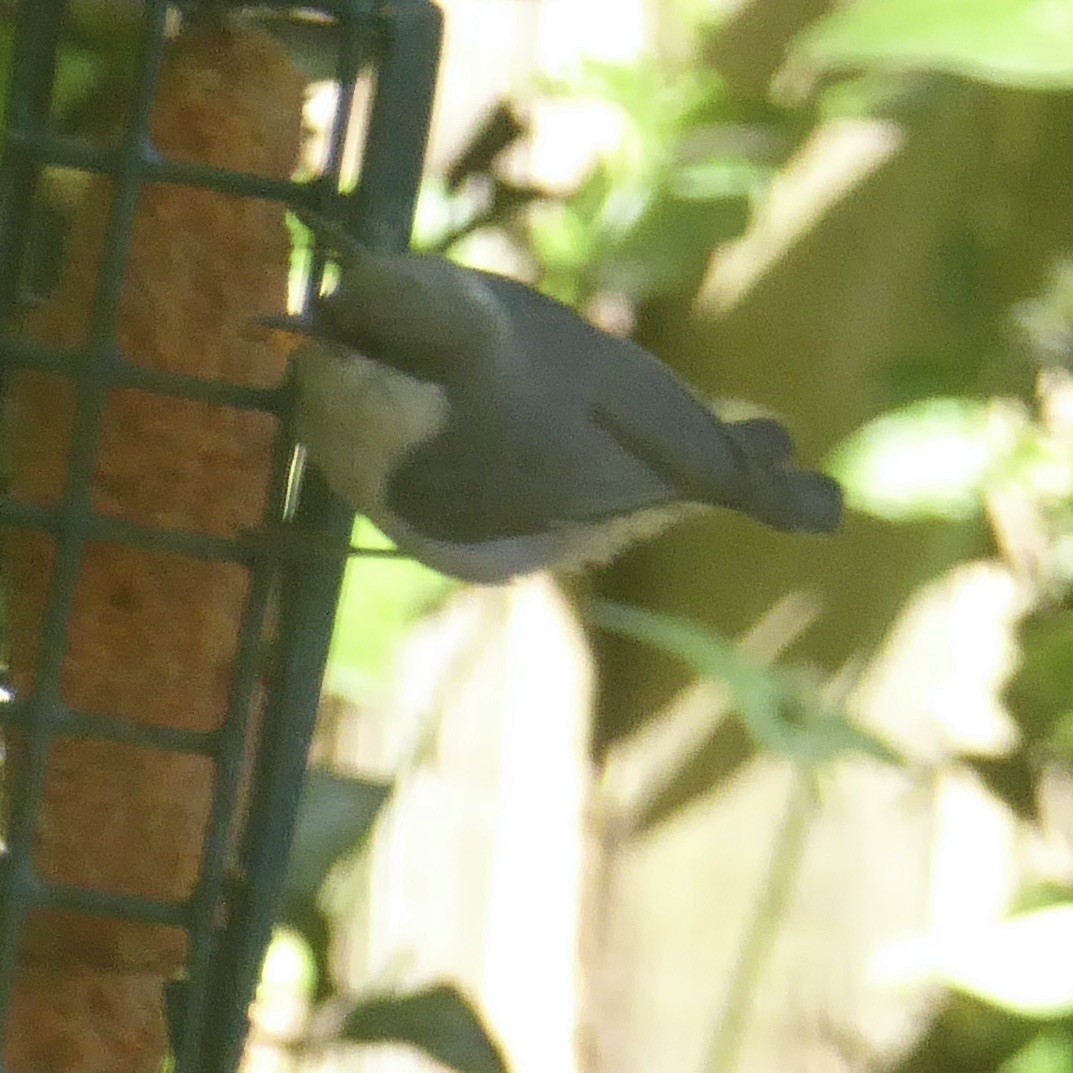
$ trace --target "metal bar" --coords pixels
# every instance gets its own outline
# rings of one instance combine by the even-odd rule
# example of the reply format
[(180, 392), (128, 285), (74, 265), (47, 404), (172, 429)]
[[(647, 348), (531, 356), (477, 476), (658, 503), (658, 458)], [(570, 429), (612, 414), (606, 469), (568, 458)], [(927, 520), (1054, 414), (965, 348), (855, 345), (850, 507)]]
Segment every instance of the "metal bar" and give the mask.
[[(344, 20), (343, 39), (337, 59), (336, 79), (339, 87), (337, 104), (327, 142), (327, 149), (318, 201), (312, 206), (323, 212), (327, 209), (327, 202), (336, 200), (342, 182), (341, 169), (346, 140), (349, 131), (358, 79), (361, 73), (362, 59), (376, 49), (378, 44), (380, 21), (364, 24), (364, 33), (359, 30), (359, 21), (355, 16), (349, 23)], [(316, 298), (322, 286), (327, 259), (314, 235), (309, 267), (304, 286), (302, 308), (306, 309)]]
[[(195, 187), (230, 195), (302, 203), (307, 184), (221, 169), (208, 165), (162, 159), (151, 150), (147, 150), (143, 176), (144, 182)], [(31, 133), (19, 130), (13, 133), (10, 144), (20, 150), (27, 160), (40, 164), (49, 164), (107, 176), (114, 175), (119, 164), (120, 152), (101, 148), (45, 129)]]
[[(175, 982), (169, 988), (166, 1000), (176, 1073), (198, 1073), (206, 1046), (204, 1027), (206, 1010), (213, 997), (212, 993), (214, 960), (219, 956), (219, 929), (215, 926), (218, 907), (226, 896), (229, 910), (233, 912), (235, 882), (231, 882), (231, 897), (224, 889), (229, 877), (224, 865), (236, 818), (240, 783), (250, 742), (249, 721), (261, 680), (264, 623), (276, 583), (278, 562), (262, 559), (254, 563), (250, 581), (251, 590), (244, 610), (227, 721), (218, 736), (217, 777), (210, 828), (202, 856), (202, 865), (198, 888), (191, 902), (191, 946), (185, 982)], [(294, 451), (290, 405), (280, 416), (267, 509), (268, 518), (283, 518)], [(289, 401), (289, 390), (282, 393)]]
[[(285, 572), (281, 602), (280, 661), (277, 686), (266, 708), (240, 871), (244, 878), (231, 907), (231, 924), (221, 940), (217, 970), (203, 1034), (209, 1050), (203, 1069), (208, 1073), (230, 1073), (238, 1065), (247, 1028), (248, 1007), (256, 988), (263, 956), (277, 916), (279, 892), (285, 875), (307, 753), (314, 726), (324, 663), (332, 634), (335, 609), (344, 571), (341, 563), (309, 561)], [(296, 516), (298, 526), (324, 524), (345, 533), (352, 523), (352, 511), (331, 500), (315, 472), (309, 473)]]
[[(86, 540), (85, 528), (91, 507), (90, 490), (105, 394), (104, 386), (90, 381), (93, 370), (107, 365), (114, 355), (114, 335), (125, 261), (145, 160), (145, 137), (163, 40), (166, 6), (163, 0), (148, 0), (140, 48), (142, 75), (135, 96), (131, 122), (121, 148), (109, 223), (111, 242), (105, 256), (92, 316), (92, 347), (76, 413), (61, 530), (40, 643), (40, 664), (23, 742), (23, 778), (14, 796), (5, 876), (7, 883), (4, 918), (0, 923), (0, 1009), (6, 1009), (28, 900), (35, 892), (32, 852), (34, 827), (43, 791), (49, 738), (47, 713), (61, 705), (60, 677), (67, 646), (67, 627)], [(34, 10), (27, 20), (40, 19), (56, 35), (61, 23), (64, 5), (56, 0), (34, 5), (22, 5), (19, 11)], [(42, 47), (28, 31), (23, 47)]]
[[(118, 357), (93, 378), (106, 382), (109, 388), (136, 388), (158, 394), (244, 409), (277, 413), (285, 408), (284, 393), (280, 388), (249, 388), (148, 367)], [(4, 362), (6, 367), (24, 368), (77, 380), (85, 379), (85, 361), (90, 351), (81, 348), (65, 350), (27, 340), (7, 340), (4, 344)]]
[[(153, 368), (120, 357), (100, 373), (109, 388), (135, 388), (157, 394), (241, 409), (266, 412), (281, 415), (290, 408), (290, 386), (274, 388), (245, 387)], [(26, 368), (78, 380), (85, 376), (87, 351), (81, 348), (64, 350), (25, 340), (4, 340), (3, 345), (4, 366)]]
[(404, 4), (393, 10), (393, 18), (384, 26), (387, 37), (385, 56), (377, 72), (376, 93), (365, 141), (360, 183), (344, 221), (355, 240), (378, 249), (397, 250), (408, 249), (431, 119), (443, 29), (442, 12), (429, 0), (418, 3)]
[[(177, 728), (152, 726), (113, 716), (106, 716), (70, 709), (60, 705), (44, 714), (51, 735), (122, 744), (196, 755), (215, 756), (218, 751), (219, 731), (198, 732)], [(0, 725), (17, 729), (23, 728), (29, 723), (31, 702), (16, 700), (0, 704)]]
[(291, 390), (289, 384), (276, 388), (259, 388), (239, 386), (146, 367), (127, 361), (119, 361), (113, 379), (115, 386), (136, 388), (157, 394), (188, 399), (215, 405), (271, 413), (281, 417), (290, 407)]
[(148, 924), (186, 929), (189, 912), (185, 903), (156, 902), (142, 897), (94, 891), (79, 887), (49, 884), (44, 882), (38, 882), (38, 904), (53, 909), (135, 921)]
[[(6, 255), (0, 259), (0, 312), (5, 327), (14, 307), (36, 169), (15, 144), (13, 132), (37, 129), (47, 118), (53, 83), (64, 0), (42, 0), (36, 4), (19, 4), (11, 80), (8, 90), (8, 133), (0, 166), (4, 195), (0, 200), (0, 237)], [(27, 737), (27, 765), (25, 778), (14, 796), (8, 835), (8, 853), (2, 867), (3, 893), (0, 921), (0, 1054), (4, 1046), (7, 1015), (23, 924), (35, 891), (31, 857), (33, 828), (43, 779), (46, 738), (32, 731)]]
[[(232, 1073), (240, 1059), (247, 1028), (248, 1007), (254, 995), (262, 960), (277, 916), (280, 892), (285, 875), (300, 791), (343, 574), (343, 562), (314, 556), (285, 570), (282, 599), (279, 683), (267, 706), (241, 859), (244, 884), (238, 889), (223, 942), (203, 1037), (213, 1050), (205, 1054), (204, 1073)], [(393, 8), (382, 20), (387, 43), (378, 65), (375, 96), (366, 138), (361, 182), (347, 218), (357, 239), (393, 249), (408, 248), (414, 208), (422, 174), (442, 36), (442, 13), (428, 0)], [(295, 520), (299, 528), (349, 539), (354, 513), (331, 493), (315, 471), (308, 472), (304, 483)]]
[[(214, 928), (217, 911), (223, 899), (228, 849), (236, 816), (247, 745), (249, 721), (260, 679), (263, 626), (275, 582), (275, 571), (267, 561), (250, 573), (250, 588), (240, 630), (228, 717), (218, 736), (217, 768), (210, 822), (205, 841), (198, 887), (190, 907), (190, 947), (186, 969), (186, 986), (176, 1007), (172, 1032), (176, 1073), (198, 1073), (207, 1042), (202, 1035), (202, 1023), (210, 995), (212, 962), (217, 934)], [(281, 497), (278, 478), (273, 497), (278, 504)], [(276, 473), (282, 465), (277, 457)]]
[[(196, 532), (151, 527), (120, 519), (89, 512), (82, 520), (80, 529), (86, 543), (107, 543), (215, 562), (230, 562), (246, 565), (265, 557), (256, 538), (234, 540), (219, 538)], [(63, 533), (69, 521), (67, 509), (63, 506), (51, 508), (21, 502), (0, 497), (0, 528), (35, 529), (58, 535)]]
[(37, 171), (36, 163), (20, 149), (20, 137), (41, 130), (47, 119), (55, 71), (63, 6), (62, 0), (44, 0), (38, 4), (20, 4), (14, 30), (16, 46), (12, 59), (10, 82), (7, 95), (7, 128), (0, 168), (0, 188), (5, 194), (0, 200), (0, 241), (6, 255), (0, 264), (0, 312), (5, 323), (13, 309)]
[[(151, 527), (117, 518), (91, 513), (85, 521), (86, 542), (108, 543), (184, 556), (204, 561), (236, 563), (247, 566), (261, 562), (276, 562), (297, 557), (335, 556), (335, 549), (319, 547), (323, 542), (314, 535), (304, 543), (297, 533), (280, 527), (279, 534), (255, 530), (236, 539), (220, 538), (197, 532)], [(61, 532), (67, 520), (62, 507), (46, 507), (14, 500), (0, 495), (0, 528), (33, 529), (55, 534)], [(350, 546), (345, 557), (396, 558), (406, 556), (394, 548)]]

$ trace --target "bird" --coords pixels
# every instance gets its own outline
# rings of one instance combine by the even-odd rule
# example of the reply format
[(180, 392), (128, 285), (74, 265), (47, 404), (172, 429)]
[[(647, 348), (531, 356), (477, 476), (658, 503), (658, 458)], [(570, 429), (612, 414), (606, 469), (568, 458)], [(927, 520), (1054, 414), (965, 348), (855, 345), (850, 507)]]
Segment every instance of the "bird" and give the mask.
[(384, 532), (402, 552), (451, 577), (493, 586), (539, 570), (602, 564), (633, 541), (650, 537), (685, 515), (711, 507), (730, 508), (784, 532), (828, 533), (838, 529), (842, 514), (841, 487), (826, 475), (794, 467), (792, 438), (781, 424), (767, 417), (725, 422), (658, 358), (633, 341), (604, 332), (569, 307), (511, 278), (417, 252), (378, 252), (358, 244), (333, 222), (310, 214), (301, 216), (339, 264), (339, 284), (301, 314), (258, 318), (258, 324), (302, 337), (292, 356), (295, 437), (332, 492)]

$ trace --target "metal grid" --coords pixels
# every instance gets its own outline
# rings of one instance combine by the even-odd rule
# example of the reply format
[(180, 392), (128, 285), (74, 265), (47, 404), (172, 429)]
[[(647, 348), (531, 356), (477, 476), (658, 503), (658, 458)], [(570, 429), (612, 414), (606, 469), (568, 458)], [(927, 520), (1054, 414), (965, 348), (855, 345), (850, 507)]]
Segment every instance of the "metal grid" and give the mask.
[[(146, 182), (166, 182), (314, 208), (339, 220), (358, 241), (381, 250), (407, 248), (427, 137), (441, 41), (441, 14), (430, 0), (345, 0), (309, 5), (338, 20), (340, 97), (324, 176), (302, 185), (159, 159), (148, 142), (148, 123), (165, 36), (167, 2), (147, 0), (132, 118), (117, 150), (97, 150), (55, 134), (47, 120), (65, 0), (38, 0), (20, 5), (0, 177), (0, 313), (5, 324), (13, 306), (34, 180), (43, 165), (62, 165), (105, 174), (114, 179), (109, 228), (88, 343), (74, 354), (0, 336), (1, 362), (59, 374), (76, 381), (77, 409), (64, 498), (51, 509), (0, 498), (0, 526), (43, 530), (55, 539), (56, 553), (34, 693), (0, 707), (0, 723), (25, 741), (25, 771), (13, 799), (7, 850), (0, 866), (0, 1046), (23, 923), (32, 908), (46, 907), (184, 928), (190, 940), (186, 976), (167, 996), (176, 1073), (224, 1073), (237, 1067), (247, 1028), (247, 1013), (275, 916), (344, 565), (322, 554), (290, 562), (282, 572), (279, 654), (274, 683), (267, 698), (236, 882), (227, 878), (228, 827), (238, 799), (247, 723), (260, 672), (260, 637), (279, 562), (252, 552), (248, 543), (130, 524), (93, 513), (90, 496), (104, 402), (109, 392), (122, 387), (278, 415), (286, 428), (290, 391), (241, 388), (135, 366), (116, 352), (116, 329), (121, 288), (139, 194)], [(69, 620), (84, 550), (94, 540), (246, 565), (250, 579), (225, 726), (213, 733), (160, 729), (63, 706), (59, 688)], [(209, 756), (215, 765), (214, 799), (197, 889), (186, 903), (165, 903), (49, 884), (33, 871), (33, 842), (49, 742), (58, 735)], [(370, 63), (375, 73), (375, 94), (365, 134), (360, 181), (353, 196), (337, 195), (341, 156), (357, 76)], [(353, 513), (310, 471), (303, 480), (295, 527), (349, 538)], [(281, 506), (291, 449), (284, 435), (277, 458), (272, 510)], [(226, 927), (216, 928), (221, 904), (226, 907)]]

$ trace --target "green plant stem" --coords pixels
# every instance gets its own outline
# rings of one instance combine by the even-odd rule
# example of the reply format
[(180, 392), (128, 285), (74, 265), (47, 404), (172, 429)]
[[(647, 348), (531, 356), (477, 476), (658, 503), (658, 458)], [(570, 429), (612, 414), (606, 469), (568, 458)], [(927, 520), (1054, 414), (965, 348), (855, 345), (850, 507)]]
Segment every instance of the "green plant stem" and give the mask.
[(703, 1073), (731, 1073), (738, 1059), (757, 987), (800, 869), (816, 804), (815, 790), (811, 771), (806, 765), (796, 765), (780, 826), (777, 833), (753, 918), (747, 930), (729, 986), (725, 1006), (712, 1038)]

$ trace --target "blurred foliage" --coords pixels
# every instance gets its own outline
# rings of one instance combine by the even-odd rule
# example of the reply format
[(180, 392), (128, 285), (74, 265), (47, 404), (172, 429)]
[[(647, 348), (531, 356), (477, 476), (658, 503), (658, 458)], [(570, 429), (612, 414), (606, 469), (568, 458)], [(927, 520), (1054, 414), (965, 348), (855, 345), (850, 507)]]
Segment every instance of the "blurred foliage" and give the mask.
[(1073, 8), (1060, 0), (862, 0), (841, 6), (807, 30), (797, 41), (796, 58), (824, 72), (871, 67), (945, 72), (1012, 86), (1043, 89), (1073, 89)]
[[(587, 617), (592, 625), (619, 633), (662, 650), (687, 664), (696, 674), (726, 692), (730, 712), (738, 717), (754, 746), (737, 750), (730, 764), (725, 754), (712, 765), (703, 746), (649, 792), (629, 835), (640, 836), (716, 790), (759, 750), (789, 759), (795, 767), (796, 790), (789, 798), (751, 927), (746, 933), (707, 1069), (712, 1073), (733, 1069), (764, 963), (800, 871), (812, 813), (811, 796), (826, 766), (849, 754), (863, 755), (884, 763), (903, 764), (902, 758), (886, 744), (853, 723), (821, 687), (821, 680), (811, 669), (761, 663), (714, 633), (687, 621), (634, 608), (603, 603), (592, 606)], [(726, 743), (726, 733), (718, 733), (718, 741)]]
[[(860, 0), (835, 6), (803, 31), (787, 51), (799, 92), (758, 98), (737, 91), (705, 58), (707, 5), (697, 5), (682, 55), (670, 62), (647, 59), (634, 65), (589, 64), (572, 80), (536, 86), (540, 99), (583, 101), (612, 117), (620, 134), (569, 193), (529, 187), (508, 177), (505, 161), (527, 134), (526, 109), (503, 101), (479, 124), (443, 180), (430, 182), (423, 195), (417, 238), (421, 247), (468, 259), (474, 238), (492, 232), (510, 242), (546, 292), (583, 307), (606, 295), (621, 299), (633, 310), (669, 295), (695, 294), (715, 249), (746, 230), (758, 201), (801, 144), (831, 116), (889, 116), (927, 108), (946, 76), (997, 92), (1073, 90), (1073, 5), (1059, 0)], [(1020, 625), (1021, 663), (1004, 697), (1021, 739), (1009, 756), (967, 758), (992, 789), (1022, 817), (1035, 822), (1043, 770), (1073, 768), (1073, 440), (1052, 404), (1067, 388), (1045, 373), (1073, 365), (1073, 251), (1053, 249), (1054, 270), (1035, 296), (1020, 294), (1011, 314), (1023, 333), (1012, 346), (989, 337), (972, 346), (901, 350), (870, 371), (890, 409), (869, 419), (832, 452), (829, 468), (846, 484), (850, 508), (894, 526), (988, 520), (997, 553), (1035, 586), (1032, 607)], [(318, 1035), (302, 1045), (403, 1041), (466, 1073), (501, 1073), (503, 1055), (471, 1002), (450, 984), (408, 993), (351, 996), (338, 987), (331, 956), (337, 922), (326, 892), (332, 876), (360, 859), (394, 786), (316, 771), (309, 776), (284, 897), (283, 920), (305, 943)], [(1044, 907), (1026, 908), (965, 948), (923, 951), (924, 968), (953, 991), (900, 1070), (905, 1072), (1060, 1073), (1073, 1070), (1073, 902), (1063, 889)], [(754, 662), (716, 632), (686, 619), (605, 604), (594, 612), (593, 623), (659, 649), (725, 688), (736, 716), (734, 747), (703, 748), (656, 790), (641, 827), (663, 822), (711, 791), (762, 748), (809, 768), (852, 752), (897, 763), (890, 749), (851, 723), (812, 670)], [(349, 565), (328, 675), (333, 687), (364, 701), (410, 628), (454, 586), (416, 563), (369, 558)], [(114, 121), (114, 86), (130, 77), (133, 23), (99, 21), (119, 0), (71, 4), (52, 106), (60, 130), (77, 135)], [(1018, 206), (980, 197), (973, 229), (951, 209), (951, 232), (940, 267), (945, 299), (972, 321), (984, 302), (995, 233)], [(1036, 395), (994, 397), (987, 374), (994, 363), (1043, 373)], [(12, 5), (0, 5), (0, 71), (10, 67)], [(359, 521), (354, 541), (387, 552), (382, 538)]]
[[(966, 757), (988, 786), (1024, 820), (1039, 821), (1039, 780), (1046, 769), (1073, 772), (1073, 636), (1067, 607), (1073, 576), (1068, 548), (1073, 532), (1073, 451), (1062, 403), (1069, 396), (1068, 377), (1054, 375), (1053, 366), (1069, 368), (1073, 330), (1073, 282), (1063, 250), (1055, 250), (1055, 268), (1041, 292), (1011, 311), (1023, 334), (1004, 360), (1041, 369), (1037, 397), (1020, 400), (944, 396), (942, 382), (927, 383), (933, 361), (922, 362), (914, 380), (920, 400), (881, 416), (850, 437), (832, 456), (832, 470), (845, 482), (851, 506), (897, 522), (931, 515), (955, 520), (983, 512), (991, 521), (1001, 555), (1034, 583), (1035, 607), (1019, 624), (1021, 663), (1004, 696), (1021, 738), (1006, 757)], [(1073, 1068), (1073, 988), (1067, 966), (1073, 954), (1073, 906), (1065, 889), (1057, 903), (1023, 911), (985, 932), (923, 952), (929, 974), (954, 992), (916, 1047), (896, 1067), (905, 1073), (971, 1070), (975, 1073), (1059, 1073)], [(949, 0), (865, 0), (840, 7), (801, 34), (792, 53), (793, 65), (825, 75), (865, 71), (865, 77), (891, 71), (936, 72), (1034, 90), (1073, 88), (1073, 7), (1044, 0), (985, 0), (970, 4)]]
[(361, 851), (367, 843), (380, 812), (390, 797), (391, 786), (378, 782), (340, 776), (324, 770), (312, 769), (307, 773), (294, 832), (287, 873), (283, 888), (280, 923), (304, 939), (312, 960), (313, 994), (320, 999), (330, 993), (330, 971), (331, 923), (322, 898), (327, 878), (342, 860)]
[(535, 265), (536, 282), (545, 293), (582, 308), (597, 295), (611, 293), (634, 302), (698, 286), (713, 247), (743, 232), (754, 203), (809, 127), (807, 117), (769, 102), (746, 100), (734, 94), (696, 53), (673, 68), (653, 59), (630, 65), (588, 62), (574, 80), (547, 81), (535, 88), (535, 99), (545, 102), (567, 100), (597, 108), (621, 133), (614, 146), (599, 154), (578, 188), (565, 195), (516, 184), (502, 176), (502, 158), (527, 133), (527, 123), (505, 102), (494, 107), (448, 170), (448, 182), (427, 184), (417, 222), (418, 246), (468, 260), (467, 238), (488, 228), (502, 228)]
[(546, 85), (549, 98), (564, 97), (599, 104), (615, 113), (622, 135), (614, 149), (600, 157), (578, 189), (567, 198), (540, 206), (530, 220), (528, 240), (541, 269), (541, 287), (559, 299), (582, 306), (600, 292), (609, 291), (635, 301), (698, 284), (714, 246), (744, 231), (752, 204), (792, 148), (793, 117), (769, 104), (749, 105), (733, 97), (720, 77), (695, 61), (676, 70), (651, 60), (632, 66), (589, 63), (575, 81)]
[(709, 631), (685, 620), (628, 607), (600, 603), (591, 610), (589, 620), (598, 627), (618, 632), (661, 649), (687, 664), (694, 673), (717, 684), (728, 692), (731, 710), (738, 714), (759, 748), (809, 768), (834, 760), (848, 752), (857, 752), (887, 763), (900, 763), (900, 758), (891, 748), (855, 725), (821, 692), (821, 680), (807, 669), (765, 664), (748, 657), (740, 648)]
[[(129, 85), (133, 78), (137, 56), (136, 41), (141, 22), (141, 5), (135, 0), (75, 0), (68, 7), (62, 30), (51, 104), (52, 121), (64, 132), (78, 134), (93, 126), (110, 125), (116, 121), (118, 103), (126, 99), (126, 94), (115, 92), (117, 86)], [(10, 0), (3, 0), (0, 7), (0, 70), (7, 71), (10, 67), (14, 37), (15, 4)], [(5, 77), (0, 83), (0, 124), (6, 114), (8, 81)]]
[(1073, 902), (1065, 902), (1014, 915), (994, 926), (964, 937), (958, 942), (947, 942), (935, 951), (934, 975), (952, 987), (1001, 1007), (1015, 1015), (1039, 1019), (1066, 1018), (1073, 1014), (1073, 976), (1067, 969), (1073, 958)]
[(1024, 333), (1041, 363), (1054, 365), (1073, 370), (1073, 261), (1062, 255), (1053, 266), (1049, 278), (1040, 294), (1019, 304), (1015, 310), (1015, 321)]
[[(506, 178), (507, 155), (527, 134), (525, 109), (503, 101), (478, 127), (443, 181), (428, 184), (418, 227), (420, 245), (467, 261), (482, 233), (507, 239), (542, 290), (581, 307), (609, 295), (636, 309), (666, 296), (695, 294), (715, 248), (744, 232), (766, 187), (818, 124), (834, 116), (901, 116), (926, 112), (937, 83), (929, 75), (959, 76), (993, 86), (1059, 90), (1073, 87), (1073, 8), (1040, 0), (863, 0), (837, 7), (805, 29), (789, 51), (789, 71), (813, 77), (810, 92), (774, 101), (743, 96), (711, 69), (700, 49), (708, 31), (699, 7), (692, 46), (672, 63), (649, 60), (630, 66), (589, 63), (575, 79), (536, 87), (540, 99), (582, 101), (611, 117), (620, 134), (568, 194), (526, 187)], [(900, 351), (870, 372), (889, 408), (862, 425), (832, 452), (828, 468), (845, 483), (850, 508), (894, 526), (988, 524), (996, 552), (1035, 584), (1036, 608), (1021, 625), (1022, 662), (1005, 698), (1022, 738), (1010, 756), (965, 758), (1020, 816), (1036, 821), (1038, 781), (1046, 765), (1070, 766), (1073, 741), (1072, 629), (1065, 603), (1073, 583), (1073, 455), (1067, 433), (1052, 411), (1056, 392), (1046, 370), (1072, 364), (1073, 274), (1057, 249), (1055, 270), (1040, 292), (1009, 310), (1022, 333), (1011, 341), (982, 330), (973, 345)], [(683, 618), (603, 603), (593, 610), (590, 623), (660, 650), (724, 688), (735, 718), (655, 789), (638, 824), (642, 831), (664, 822), (720, 786), (760, 749), (786, 756), (806, 771), (850, 753), (900, 763), (891, 749), (850, 722), (814, 671), (751, 660), (717, 632)], [(1054, 1073), (1073, 1068), (1073, 1035), (1068, 974), (1071, 902), (1063, 889), (1051, 905), (1024, 910), (965, 948), (927, 951), (927, 973), (952, 991), (942, 1011), (898, 1069)], [(957, 219), (944, 248), (940, 297), (970, 321), (990, 298), (987, 264), (994, 232)], [(991, 391), (992, 381), (1029, 383), (1040, 370), (1039, 391), (1021, 396)], [(1035, 559), (1022, 551), (1026, 524)]]
[(954, 992), (946, 1000), (925, 1033), (897, 1067), (898, 1073), (1069, 1073), (1073, 1068), (1073, 1018), (1061, 1018), (1041, 1029), (1039, 1022), (1024, 1018), (966, 994)]
[(849, 507), (895, 521), (932, 516), (954, 519), (968, 517), (983, 511), (987, 477), (1012, 448), (1007, 442), (998, 443), (988, 421), (988, 404), (971, 399), (930, 397), (879, 417), (863, 427), (842, 444), (830, 462), (830, 471), (844, 486)]
[(307, 773), (282, 896), (281, 927), (270, 952), (262, 987), (271, 986), (273, 961), (289, 951), (293, 975), (302, 975), (301, 990), (309, 996), (312, 1007), (307, 1030), (293, 1046), (297, 1053), (312, 1055), (342, 1044), (369, 1045), (400, 1042), (420, 1049), (448, 1068), (464, 1073), (505, 1073), (506, 1066), (498, 1044), (469, 999), (455, 985), (439, 983), (419, 990), (356, 995), (338, 986), (332, 966), (335, 932), (329, 880), (362, 856), (394, 788), (390, 783), (338, 775), (318, 768)]
[(345, 1008), (340, 1029), (331, 1033), (330, 1039), (356, 1043), (401, 1042), (418, 1048), (443, 1066), (465, 1073), (506, 1073), (507, 1067), (499, 1045), (484, 1026), (477, 1010), (457, 989), (449, 985), (435, 985), (410, 994), (367, 997)]
[[(409, 559), (374, 555), (352, 557), (345, 573), (327, 671), (326, 688), (357, 703), (367, 701), (392, 670), (392, 662), (401, 642), (416, 624), (458, 587), (459, 583)], [(367, 520), (359, 518), (355, 523), (352, 540), (355, 547), (385, 552), (392, 548), (390, 541)]]
[(1020, 487), (1042, 502), (1068, 509), (1073, 502), (1073, 469), (1066, 446), (1037, 421), (1030, 420), (1026, 408), (1009, 400), (984, 401), (968, 398), (933, 396), (887, 413), (864, 426), (840, 445), (829, 464), (829, 471), (843, 483), (850, 507), (893, 521), (934, 517), (959, 520), (983, 513), (989, 491), (1002, 484)]
[(1066, 608), (1041, 609), (1022, 621), (1020, 632), (1021, 660), (1019, 668), (1008, 684), (1005, 698), (1010, 711), (1015, 715), (1025, 749), (1042, 749), (1068, 764), (1073, 764), (1073, 658), (1073, 610)]

